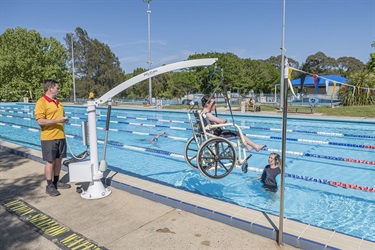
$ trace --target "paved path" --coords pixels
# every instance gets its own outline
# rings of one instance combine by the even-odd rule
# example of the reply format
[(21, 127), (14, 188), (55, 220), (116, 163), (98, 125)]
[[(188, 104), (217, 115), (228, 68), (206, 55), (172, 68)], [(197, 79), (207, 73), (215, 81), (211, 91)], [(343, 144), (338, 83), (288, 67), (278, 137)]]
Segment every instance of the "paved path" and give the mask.
[[(108, 249), (297, 249), (287, 245), (279, 247), (275, 241), (205, 218), (136, 196), (111, 187), (112, 194), (105, 198), (97, 200), (84, 200), (75, 190), (75, 186), (67, 190), (61, 190), (61, 195), (57, 197), (50, 197), (45, 194), (45, 183), (43, 173), (44, 164), (0, 150), (0, 249), (82, 249), (85, 245), (89, 250), (97, 246)], [(63, 180), (67, 179), (67, 174), (63, 171)]]

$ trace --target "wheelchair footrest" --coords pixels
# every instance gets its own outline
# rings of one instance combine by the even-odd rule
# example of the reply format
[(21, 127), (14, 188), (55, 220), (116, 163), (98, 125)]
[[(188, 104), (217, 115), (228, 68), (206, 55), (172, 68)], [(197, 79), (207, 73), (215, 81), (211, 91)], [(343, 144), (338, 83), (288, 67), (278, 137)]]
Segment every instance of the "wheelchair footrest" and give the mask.
[(241, 169), (243, 173), (247, 173), (248, 169), (248, 165), (247, 161), (252, 155), (251, 153), (246, 159), (244, 163), (242, 165)]

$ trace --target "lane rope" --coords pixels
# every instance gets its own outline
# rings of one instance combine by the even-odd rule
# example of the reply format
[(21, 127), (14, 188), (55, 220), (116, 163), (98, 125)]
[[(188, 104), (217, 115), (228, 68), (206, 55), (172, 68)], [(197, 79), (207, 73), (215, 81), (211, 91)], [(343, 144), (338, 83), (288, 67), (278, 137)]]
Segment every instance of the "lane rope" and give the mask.
[[(301, 156), (320, 158), (331, 160), (341, 161), (357, 163), (362, 164), (375, 165), (375, 161), (366, 160), (360, 159), (347, 158), (345, 157), (331, 156), (316, 154), (307, 153), (294, 151), (286, 151), (286, 154)], [(281, 152), (281, 150), (277, 149), (264, 148), (261, 150), (265, 151), (282, 153)], [(8, 124), (4, 123), (0, 123), (0, 125), (9, 126), (13, 127), (14, 128), (22, 128), (22, 126), (20, 125)], [(82, 126), (79, 124), (75, 124), (75, 126)], [(98, 127), (98, 129), (104, 129), (99, 127)], [(24, 126), (28, 129), (30, 128), (28, 127)], [(36, 128), (31, 128), (34, 129)]]
[[(315, 140), (308, 139), (292, 138), (287, 137), (286, 140), (289, 141), (308, 143), (313, 144), (338, 146), (351, 147), (369, 149), (375, 149), (375, 145), (368, 145), (348, 143), (335, 142)], [(124, 124), (136, 126), (154, 127), (167, 128), (174, 130), (185, 130), (183, 131), (191, 130), (191, 128), (184, 128), (172, 126), (160, 125), (149, 124), (137, 123), (126, 122), (116, 121), (110, 121), (111, 123), (120, 124)], [(246, 136), (253, 138), (271, 139), (276, 140), (282, 140), (282, 138), (277, 136), (271, 136), (251, 134), (246, 134)], [(25, 120), (31, 120), (31, 118), (27, 118), (23, 117), (6, 115), (7, 118), (21, 118)], [(129, 133), (129, 130), (113, 129), (113, 128), (109, 131), (120, 132), (124, 132)], [(75, 120), (80, 119), (84, 120), (84, 118), (73, 117), (69, 119)], [(75, 126), (82, 126), (79, 124), (75, 124), (69, 122), (68, 125)], [(175, 137), (181, 140), (187, 140), (190, 138), (181, 138)], [(107, 120), (98, 119), (98, 121), (105, 122)], [(98, 127), (96, 128), (102, 130), (104, 127)], [(131, 131), (132, 134), (136, 132)], [(0, 116), (4, 116), (1, 113)], [(149, 134), (152, 135), (154, 134)]]
[[(287, 128), (287, 132), (294, 133), (299, 133), (310, 134), (326, 136), (339, 137), (351, 137), (358, 138), (371, 139), (375, 139), (375, 135), (363, 135), (355, 134), (343, 133), (339, 133), (320, 131), (297, 130), (288, 129)], [(113, 116), (119, 118), (132, 119), (141, 120), (148, 121), (146, 120), (153, 121), (167, 122), (182, 123), (189, 123), (188, 121), (172, 120), (159, 119), (147, 118), (140, 118), (128, 116)], [(280, 132), (283, 130), (280, 128), (268, 128), (252, 126), (240, 126), (242, 130), (243, 129), (253, 129), (260, 130), (273, 131)], [(77, 117), (73, 117), (70, 119), (86, 119), (88, 118)], [(83, 114), (85, 113), (73, 112), (65, 112), (67, 113), (74, 114), (78, 113), (79, 114)], [(26, 113), (32, 115), (34, 114), (31, 112), (24, 112)], [(107, 116), (105, 115), (100, 115), (100, 114), (96, 116)], [(123, 123), (126, 124), (132, 124), (130, 123)], [(10, 112), (15, 112), (13, 111), (7, 111)], [(25, 111), (21, 111), (20, 113), (21, 113)], [(102, 121), (104, 120), (99, 120)]]
[[(371, 192), (375, 192), (375, 188), (371, 187), (363, 186), (355, 184), (351, 184), (340, 182), (321, 179), (305, 176), (293, 174), (285, 173), (285, 177), (304, 180), (306, 181), (310, 181), (323, 184), (327, 184), (338, 187), (354, 189), (358, 190)], [(122, 143), (114, 141), (108, 141), (107, 143), (110, 145), (130, 150), (141, 152), (146, 152), (164, 155), (164, 156), (168, 156), (181, 159), (184, 159), (184, 155), (162, 150), (158, 149), (146, 148), (135, 146), (130, 145), (126, 145)], [(40, 131), (33, 128), (29, 128), (25, 126), (16, 126), (11, 124), (7, 124), (0, 122), (0, 125), (13, 127), (13, 128), (29, 130), (33, 132), (38, 132)], [(68, 137), (73, 139), (82, 140), (82, 136), (76, 135), (65, 135)], [(253, 167), (249, 167), (248, 170), (256, 172), (262, 172), (263, 169)], [(99, 140), (99, 138), (97, 143), (104, 144), (104, 140)], [(240, 168), (240, 165), (235, 167)], [(267, 151), (273, 151), (268, 149)], [(275, 152), (278, 150), (272, 150)]]

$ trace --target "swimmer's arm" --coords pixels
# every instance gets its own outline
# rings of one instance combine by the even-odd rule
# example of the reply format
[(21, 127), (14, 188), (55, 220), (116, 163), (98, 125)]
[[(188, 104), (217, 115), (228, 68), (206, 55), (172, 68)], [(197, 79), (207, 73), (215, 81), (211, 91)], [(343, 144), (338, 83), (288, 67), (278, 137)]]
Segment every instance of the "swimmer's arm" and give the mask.
[(160, 133), (154, 137), (149, 140), (152, 144), (155, 140), (156, 139), (157, 139), (161, 136), (163, 135), (168, 136), (169, 136), (169, 133), (167, 132), (162, 132), (164, 133)]

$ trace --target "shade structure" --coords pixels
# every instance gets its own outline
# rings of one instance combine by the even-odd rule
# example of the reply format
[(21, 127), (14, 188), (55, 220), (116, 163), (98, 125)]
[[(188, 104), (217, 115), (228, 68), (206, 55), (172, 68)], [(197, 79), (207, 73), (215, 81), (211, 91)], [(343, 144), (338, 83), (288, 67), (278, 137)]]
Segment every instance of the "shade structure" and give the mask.
[[(327, 80), (329, 81), (329, 85), (333, 85), (335, 83), (333, 82), (340, 83), (347, 83), (348, 79), (339, 75), (326, 75), (324, 76), (318, 76), (317, 80), (317, 84), (322, 85), (320, 86), (325, 86)], [(314, 80), (313, 76), (307, 76), (305, 77), (304, 86), (314, 86)], [(295, 86), (300, 86), (301, 82), (301, 78), (299, 78), (291, 81), (292, 85)]]

